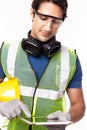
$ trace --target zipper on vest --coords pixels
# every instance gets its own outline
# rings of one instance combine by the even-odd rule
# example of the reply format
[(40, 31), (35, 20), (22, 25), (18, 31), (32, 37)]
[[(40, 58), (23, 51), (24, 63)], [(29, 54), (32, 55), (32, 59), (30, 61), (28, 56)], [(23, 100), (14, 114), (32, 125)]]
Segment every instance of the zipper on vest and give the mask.
[[(27, 54), (28, 61), (30, 65), (32, 70), (34, 73), (36, 78), (37, 84), (35, 87), (35, 88), (33, 96), (32, 106), (32, 110), (31, 113), (33, 117), (31, 119), (33, 123), (35, 120), (35, 116), (37, 104), (37, 100), (36, 93), (38, 86), (42, 77), (45, 72), (50, 61), (50, 59), (48, 62), (43, 72), (42, 73), (40, 78), (38, 80), (36, 73), (33, 68), (29, 58), (28, 59), (28, 55)], [(32, 126), (31, 127), (30, 125), (29, 130), (32, 130)]]
[[(50, 59), (44, 70), (39, 80), (37, 80), (37, 87), (36, 85), (35, 90), (33, 96), (32, 111), (31, 113), (33, 117), (32, 120), (31, 118), (32, 122), (35, 121), (35, 115), (36, 111), (37, 101), (36, 92), (39, 85), (41, 79), (46, 70), (47, 67), (50, 61)], [(32, 67), (32, 69), (33, 69), (33, 68)]]

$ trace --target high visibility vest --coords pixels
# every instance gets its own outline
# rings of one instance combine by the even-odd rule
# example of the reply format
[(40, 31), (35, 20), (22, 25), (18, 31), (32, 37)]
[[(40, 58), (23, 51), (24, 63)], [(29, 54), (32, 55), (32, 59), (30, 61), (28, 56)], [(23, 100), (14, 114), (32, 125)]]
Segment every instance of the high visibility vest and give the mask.
[[(16, 77), (18, 79), (20, 87), (21, 99), (24, 103), (28, 105), (30, 110), (32, 113), (32, 119), (33, 123), (35, 121), (43, 120), (47, 121), (47, 115), (54, 112), (58, 110), (65, 111), (64, 96), (65, 91), (67, 87), (75, 72), (76, 68), (76, 59), (77, 57), (74, 51), (72, 50), (67, 49), (67, 48), (62, 46), (61, 48), (56, 55), (51, 58), (44, 72), (39, 81), (37, 81), (37, 79), (31, 65), (29, 60), (28, 59), (26, 52), (22, 49), (21, 44), (21, 40), (19, 44), (15, 43), (15, 44), (4, 43), (2, 48), (1, 55), (1, 61), (4, 72), (8, 78)], [(8, 126), (8, 130), (17, 130), (21, 129), (22, 130), (29, 130), (29, 126), (21, 121), (17, 118), (16, 118), (11, 121), (10, 122)], [(48, 129), (44, 126), (32, 126), (32, 130), (46, 130)], [(23, 113), (22, 116), (25, 116)], [(44, 117), (46, 118), (41, 118)]]

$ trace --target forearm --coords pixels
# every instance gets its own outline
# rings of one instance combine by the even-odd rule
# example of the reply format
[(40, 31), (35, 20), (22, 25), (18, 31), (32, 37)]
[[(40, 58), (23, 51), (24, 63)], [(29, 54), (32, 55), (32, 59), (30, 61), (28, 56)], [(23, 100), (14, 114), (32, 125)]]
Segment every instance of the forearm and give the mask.
[(83, 89), (74, 89), (72, 90), (68, 90), (68, 93), (70, 101), (70, 107), (69, 112), (71, 116), (71, 120), (72, 122), (76, 122), (80, 120), (84, 115), (85, 111), (85, 104), (83, 95), (82, 90)]
[(70, 107), (69, 112), (71, 116), (71, 120), (72, 122), (76, 122), (80, 120), (84, 115), (85, 111), (85, 104), (81, 102), (74, 104)]

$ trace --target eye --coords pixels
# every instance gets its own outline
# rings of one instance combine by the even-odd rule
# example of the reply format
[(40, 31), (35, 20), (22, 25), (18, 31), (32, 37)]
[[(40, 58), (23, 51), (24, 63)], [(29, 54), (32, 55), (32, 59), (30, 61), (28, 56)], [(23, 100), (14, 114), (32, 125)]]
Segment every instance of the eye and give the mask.
[(62, 22), (63, 21), (59, 19), (55, 19), (54, 18), (53, 23), (57, 24), (61, 24)]
[(42, 20), (47, 20), (49, 18), (47, 16), (43, 15), (39, 15), (39, 18)]

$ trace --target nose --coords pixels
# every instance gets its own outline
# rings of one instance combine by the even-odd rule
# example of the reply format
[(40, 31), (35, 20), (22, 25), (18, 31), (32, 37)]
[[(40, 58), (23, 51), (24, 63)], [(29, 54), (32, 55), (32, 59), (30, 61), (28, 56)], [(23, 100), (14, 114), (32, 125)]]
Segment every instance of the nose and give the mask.
[(52, 21), (47, 21), (45, 25), (45, 30), (48, 32), (50, 32), (52, 28)]

